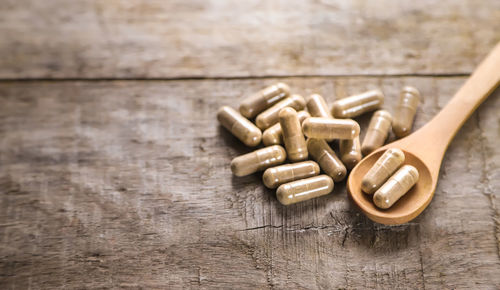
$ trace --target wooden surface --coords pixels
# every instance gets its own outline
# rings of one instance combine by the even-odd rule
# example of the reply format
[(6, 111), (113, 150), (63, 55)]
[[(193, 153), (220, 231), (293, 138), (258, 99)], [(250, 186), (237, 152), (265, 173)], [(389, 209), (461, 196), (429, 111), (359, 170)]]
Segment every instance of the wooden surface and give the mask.
[[(237, 106), (242, 97), (278, 80), (289, 83), (293, 91), (305, 95), (314, 92), (322, 94), (328, 102), (372, 88), (381, 88), (387, 96), (385, 108), (393, 111), (399, 90), (405, 85), (417, 86), (424, 100), (418, 111), (415, 128), (421, 127), (444, 106), (484, 55), (500, 40), (498, 28), (499, 1), (455, 1), (429, 2), (358, 1), (272, 2), (168, 1), (5, 1), (0, 7), (0, 201), (0, 289), (53, 288), (306, 288), (491, 289), (500, 288), (500, 90), (496, 91), (467, 122), (454, 139), (444, 159), (434, 199), (422, 215), (410, 223), (393, 227), (376, 224), (364, 217), (347, 198), (345, 183), (337, 183), (333, 194), (289, 207), (280, 206), (273, 193), (262, 185), (259, 174), (241, 178), (231, 176), (230, 159), (249, 150), (216, 123), (215, 113), (219, 105)], [(368, 125), (369, 116), (359, 118), (362, 129)]]
[(1, 78), (130, 78), (228, 77), (308, 75), (397, 74), (468, 74), (499, 39), (500, 1), (448, 0), (397, 1), (329, 0), (307, 1), (296, 0), (264, 1), (175, 0), (171, 1), (151, 0), (97, 0), (75, 1), (3, 0), (0, 6), (0, 32)]

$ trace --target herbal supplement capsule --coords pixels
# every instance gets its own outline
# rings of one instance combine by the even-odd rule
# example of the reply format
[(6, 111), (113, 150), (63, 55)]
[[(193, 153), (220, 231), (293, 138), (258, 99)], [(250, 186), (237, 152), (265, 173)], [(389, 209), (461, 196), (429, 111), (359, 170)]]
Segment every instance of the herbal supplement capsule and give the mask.
[(256, 119), (256, 124), (259, 128), (263, 130), (273, 125), (279, 121), (279, 113), (283, 108), (287, 107), (291, 107), (297, 110), (301, 110), (305, 108), (306, 103), (302, 96), (298, 95), (292, 95), (284, 99), (274, 105), (258, 115)]
[(361, 152), (361, 147), (359, 139), (359, 136), (352, 139), (348, 139), (340, 140), (339, 144), (340, 150), (340, 154), (341, 160), (347, 169), (351, 169), (360, 161), (362, 157)]
[(293, 108), (286, 107), (280, 111), (279, 116), (279, 120), (282, 130), (284, 144), (287, 152), (288, 159), (293, 162), (300, 161), (307, 159), (308, 155), (306, 143), (304, 135), (303, 136), (301, 125), (296, 112)]
[(336, 182), (338, 182), (344, 179), (346, 175), (346, 168), (337, 156), (324, 139), (308, 139), (306, 143), (307, 143), (308, 151), (314, 160), (317, 161), (320, 166), (320, 168)]
[(231, 132), (235, 136), (240, 140), (246, 145), (250, 147), (256, 146), (260, 143), (262, 135), (261, 130), (248, 120), (242, 116), (235, 110), (228, 106), (224, 106), (219, 109), (217, 114), (217, 118), (221, 125)]
[(333, 118), (324, 99), (321, 95), (317, 94), (314, 94), (310, 95), (307, 101), (307, 108), (313, 118), (314, 117)]
[(360, 115), (364, 113), (378, 109), (382, 105), (384, 101), (384, 97), (383, 93), (379, 90), (371, 90), (366, 92), (335, 101), (332, 107), (332, 115), (336, 118), (352, 118)]
[(282, 165), (266, 169), (263, 175), (263, 181), (265, 186), (272, 189), (276, 188), (280, 185), (286, 183), (296, 180), (302, 179), (318, 175), (320, 171), (319, 165), (313, 161), (304, 161), (302, 162)]
[(302, 125), (302, 129), (304, 133), (307, 137), (319, 139), (352, 139), (358, 136), (360, 131), (359, 125), (356, 121), (349, 119), (335, 119), (316, 117), (312, 117), (305, 120)]
[(420, 93), (415, 87), (405, 86), (400, 95), (399, 104), (396, 110), (395, 115), (394, 122), (392, 128), (395, 135), (399, 138), (407, 136), (411, 131), (414, 119), (420, 99)]
[(410, 190), (412, 186), (416, 184), (419, 178), (419, 174), (417, 169), (410, 165), (405, 165), (398, 170), (395, 174), (390, 177), (388, 181), (383, 184), (375, 193), (373, 197), (373, 200), (376, 206), (383, 209), (386, 209), (390, 207), (398, 200)]
[(334, 185), (333, 179), (326, 175), (320, 175), (304, 179), (298, 180), (288, 183), (282, 184), (277, 190), (276, 194), (278, 199), (280, 203), (284, 205), (288, 205), (311, 199), (317, 197), (328, 194), (333, 191)]
[(397, 148), (392, 148), (385, 151), (384, 153), (368, 171), (365, 175), (362, 180), (361, 187), (362, 191), (368, 194), (372, 194), (401, 166), (405, 159), (403, 151)]
[(363, 155), (367, 155), (376, 149), (384, 145), (386, 139), (389, 133), (391, 126), (392, 118), (391, 114), (387, 111), (383, 110), (378, 110), (372, 117), (368, 129), (362, 144), (361, 150)]
[[(321, 95), (317, 94), (314, 94), (310, 95), (307, 101), (307, 108), (310, 113), (312, 117), (317, 117), (328, 118), (333, 119), (333, 116), (332, 116), (324, 99)], [(327, 139), (327, 143), (333, 141), (333, 139)]]
[(249, 175), (258, 171), (261, 171), (273, 166), (278, 165), (284, 162), (286, 158), (286, 154), (285, 150), (282, 146), (276, 145), (266, 147), (235, 158), (231, 161), (231, 169), (234, 175), (239, 176), (244, 176)]
[(289, 94), (290, 90), (289, 86), (281, 82), (265, 88), (243, 100), (239, 107), (240, 113), (244, 116), (249, 119), (254, 117), (258, 114), (279, 101), (285, 97)]
[[(280, 123), (278, 122), (267, 129), (263, 132), (262, 137), (263, 144), (266, 146), (274, 145), (283, 144), (282, 135), (282, 129)], [(297, 115), (301, 124), (305, 119), (310, 117), (310, 114), (306, 111), (298, 111)]]

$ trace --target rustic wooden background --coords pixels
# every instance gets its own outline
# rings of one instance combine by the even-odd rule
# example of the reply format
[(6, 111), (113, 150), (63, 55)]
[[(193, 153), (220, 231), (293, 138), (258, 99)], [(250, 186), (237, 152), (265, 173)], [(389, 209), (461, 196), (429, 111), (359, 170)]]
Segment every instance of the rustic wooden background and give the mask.
[[(260, 174), (238, 179), (230, 174), (229, 163), (234, 156), (250, 151), (217, 124), (215, 114), (217, 107), (227, 104), (236, 107), (242, 97), (276, 81), (286, 81), (297, 94), (321, 93), (329, 101), (371, 88), (381, 88), (387, 95), (386, 109), (393, 110), (400, 87), (407, 84), (420, 88), (424, 99), (414, 126), (419, 128), (442, 108), (488, 51), (500, 40), (500, 1), (332, 1), (266, 1), (144, 0), (72, 1), (2, 0), (0, 14), (0, 289), (80, 288), (354, 288), (462, 288), (491, 289), (500, 288), (500, 89), (495, 92), (476, 112), (457, 135), (445, 157), (434, 200), (421, 216), (406, 225), (388, 227), (368, 221), (348, 200), (344, 183), (338, 183), (332, 195), (284, 208), (260, 182)], [(366, 116), (359, 119), (363, 126), (369, 121)]]

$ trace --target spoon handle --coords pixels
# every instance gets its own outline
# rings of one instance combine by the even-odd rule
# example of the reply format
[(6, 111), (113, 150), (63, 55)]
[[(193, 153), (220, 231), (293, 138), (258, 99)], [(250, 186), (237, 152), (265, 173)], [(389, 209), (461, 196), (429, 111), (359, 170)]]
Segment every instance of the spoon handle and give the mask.
[(476, 109), (495, 89), (500, 83), (500, 41), (495, 47), (481, 63), (465, 83), (441, 111), (428, 123), (413, 134), (402, 140), (407, 146), (412, 147), (414, 152), (426, 152), (420, 157), (435, 165), (439, 168), (442, 159), (449, 144), (457, 132)]

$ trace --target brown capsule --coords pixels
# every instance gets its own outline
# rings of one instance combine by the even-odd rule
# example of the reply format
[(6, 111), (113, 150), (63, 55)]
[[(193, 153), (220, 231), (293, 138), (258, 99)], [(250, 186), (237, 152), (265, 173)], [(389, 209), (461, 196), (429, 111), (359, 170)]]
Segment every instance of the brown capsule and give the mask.
[(395, 135), (399, 138), (407, 136), (411, 131), (413, 124), (414, 119), (420, 99), (420, 93), (416, 88), (407, 86), (403, 88), (402, 92), (401, 92), (398, 106), (395, 112), (395, 116), (394, 121), (392, 128)]
[(227, 106), (222, 106), (219, 110), (217, 114), (217, 118), (221, 125), (231, 132), (232, 134), (240, 140), (246, 145), (250, 147), (256, 146), (260, 143), (262, 136), (260, 129), (258, 128), (251, 122), (242, 116), (235, 110)]
[(281, 164), (285, 161), (286, 157), (285, 149), (281, 146), (277, 145), (266, 147), (234, 158), (231, 162), (231, 169), (234, 175), (239, 176), (244, 176)]
[(283, 108), (288, 107), (294, 108), (296, 110), (301, 110), (305, 108), (306, 103), (302, 96), (298, 95), (292, 95), (284, 99), (274, 105), (258, 115), (256, 119), (256, 124), (259, 128), (263, 130), (273, 125), (279, 121), (279, 113)]
[(307, 101), (307, 108), (313, 118), (314, 117), (333, 118), (324, 99), (321, 95), (317, 94), (314, 94), (310, 95)]
[(289, 107), (286, 107), (280, 111), (279, 116), (279, 120), (282, 130), (283, 139), (284, 143), (287, 153), (288, 159), (293, 162), (300, 161), (307, 159), (308, 153), (305, 138), (302, 132), (301, 124), (298, 118), (297, 113), (294, 109)]
[(352, 139), (348, 139), (340, 140), (339, 144), (340, 154), (341, 160), (347, 169), (351, 169), (358, 164), (362, 157), (361, 152), (361, 147), (359, 139), (359, 136)]
[(316, 117), (312, 117), (305, 120), (302, 125), (302, 129), (305, 135), (310, 138), (323, 139), (352, 139), (359, 135), (360, 129), (359, 125), (356, 121), (349, 119), (335, 119)]
[(263, 181), (265, 186), (272, 189), (277, 188), (279, 185), (293, 181), (310, 177), (318, 175), (320, 171), (319, 165), (313, 161), (305, 161), (296, 163), (282, 165), (266, 169), (263, 175)]
[(336, 118), (353, 118), (367, 112), (372, 111), (378, 109), (382, 105), (384, 101), (384, 97), (383, 93), (379, 90), (372, 90), (356, 95), (341, 99), (334, 102), (332, 108), (332, 115)]
[[(307, 108), (310, 113), (312, 117), (317, 117), (328, 118), (333, 119), (333, 118), (327, 105), (326, 102), (322, 96), (318, 94), (314, 94), (310, 95), (307, 101)], [(327, 139), (327, 143), (333, 141), (333, 139)]]
[(347, 171), (345, 166), (339, 159), (335, 153), (326, 142), (324, 139), (308, 139), (306, 143), (307, 143), (308, 151), (312, 157), (320, 166), (320, 168), (336, 182), (338, 182), (344, 179)]
[[(262, 137), (263, 144), (266, 146), (274, 145), (283, 144), (282, 129), (280, 123), (278, 122), (267, 129), (263, 132)], [(298, 117), (301, 124), (305, 119), (310, 117), (310, 114), (306, 111), (301, 111), (297, 112)]]
[(361, 150), (363, 155), (367, 155), (379, 147), (383, 146), (391, 128), (392, 116), (388, 111), (382, 110), (378, 110), (371, 118), (367, 132), (363, 140)]
[(278, 199), (280, 203), (284, 205), (288, 205), (300, 202), (324, 195), (328, 194), (333, 191), (334, 185), (333, 179), (326, 175), (320, 175), (304, 179), (298, 180), (288, 183), (282, 184), (277, 190), (276, 194)]
[(390, 177), (388, 181), (383, 184), (375, 193), (373, 197), (373, 200), (376, 206), (383, 209), (386, 209), (390, 207), (398, 200), (410, 190), (417, 182), (419, 178), (419, 174), (417, 169), (410, 165), (405, 165), (398, 170), (395, 174)]
[(240, 113), (244, 116), (249, 119), (254, 117), (258, 114), (276, 103), (285, 97), (289, 94), (290, 90), (289, 86), (281, 82), (265, 88), (243, 100), (239, 107)]
[(362, 191), (368, 194), (373, 194), (404, 162), (405, 158), (403, 151), (397, 148), (392, 148), (387, 150), (383, 154), (368, 171), (365, 175), (362, 180), (361, 187)]

